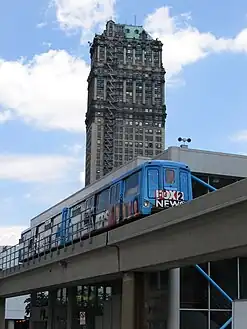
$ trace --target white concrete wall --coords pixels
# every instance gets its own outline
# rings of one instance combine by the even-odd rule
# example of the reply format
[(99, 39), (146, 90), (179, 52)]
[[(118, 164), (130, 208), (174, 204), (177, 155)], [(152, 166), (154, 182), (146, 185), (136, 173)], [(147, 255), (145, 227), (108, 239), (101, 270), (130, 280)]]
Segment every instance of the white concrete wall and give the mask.
[(186, 148), (176, 147), (169, 147), (168, 149), (158, 156), (157, 155), (156, 159), (164, 159), (175, 161), (183, 162), (187, 164), (193, 172), (202, 173), (222, 175), (238, 177), (247, 177), (247, 156), (235, 154), (230, 154), (226, 153), (216, 152)]

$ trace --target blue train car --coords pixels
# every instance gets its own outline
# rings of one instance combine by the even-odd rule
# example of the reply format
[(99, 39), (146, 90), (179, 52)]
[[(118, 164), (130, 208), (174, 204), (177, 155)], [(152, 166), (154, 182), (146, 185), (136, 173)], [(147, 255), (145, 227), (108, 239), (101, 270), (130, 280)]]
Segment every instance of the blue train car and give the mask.
[[(144, 216), (147, 216), (158, 211), (179, 205), (192, 200), (192, 177), (189, 167), (184, 163), (162, 160), (153, 160), (144, 163), (90, 194), (85, 194), (85, 198), (70, 206), (63, 209), (61, 213), (34, 228), (30, 229), (23, 234), (20, 245), (21, 249), (23, 249), (20, 253), (20, 262), (26, 261), (31, 256), (39, 255), (65, 245), (85, 238), (90, 235), (95, 235)], [(45, 224), (49, 221), (49, 225)]]
[(191, 173), (189, 167), (182, 163), (160, 160), (154, 160), (145, 163), (124, 175), (104, 188), (95, 195), (95, 229), (105, 227), (114, 226), (129, 219), (131, 219), (149, 215), (157, 211), (176, 206), (185, 202), (192, 200), (192, 194)]
[[(96, 192), (83, 201), (82, 209), (79, 215), (77, 210), (77, 220), (80, 217), (79, 227), (84, 231), (84, 235), (101, 233), (104, 230), (108, 230), (116, 226), (125, 224), (126, 222), (146, 216), (158, 211), (173, 207), (192, 200), (192, 192), (191, 173), (189, 167), (185, 164), (177, 162), (160, 160), (153, 160), (145, 163), (128, 172)], [(60, 243), (75, 241), (78, 236), (77, 232), (78, 228), (78, 221), (74, 219), (72, 209), (65, 208), (63, 211), (62, 222), (58, 234)]]

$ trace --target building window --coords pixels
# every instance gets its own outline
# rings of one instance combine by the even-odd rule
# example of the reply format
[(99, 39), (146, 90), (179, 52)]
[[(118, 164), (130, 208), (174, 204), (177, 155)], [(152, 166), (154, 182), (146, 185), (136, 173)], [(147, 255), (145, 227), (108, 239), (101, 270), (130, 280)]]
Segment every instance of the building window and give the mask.
[[(221, 293), (197, 270), (195, 266), (191, 266), (180, 269), (181, 276), (180, 297), (180, 312), (181, 328), (188, 329), (194, 327), (195, 323), (197, 328), (217, 329), (222, 327), (230, 318), (232, 316), (231, 312), (232, 306), (226, 297)], [(247, 295), (245, 287), (246, 286), (247, 260), (246, 258), (232, 258), (219, 261), (202, 264), (200, 266), (232, 299), (245, 298)], [(232, 325), (230, 325), (225, 328), (230, 329)]]
[[(208, 282), (199, 272), (194, 266), (187, 267), (181, 268), (180, 273), (181, 273), (180, 304), (182, 309), (195, 309), (208, 310), (208, 302), (209, 298), (208, 293)], [(203, 270), (208, 273), (208, 264), (200, 264)]]

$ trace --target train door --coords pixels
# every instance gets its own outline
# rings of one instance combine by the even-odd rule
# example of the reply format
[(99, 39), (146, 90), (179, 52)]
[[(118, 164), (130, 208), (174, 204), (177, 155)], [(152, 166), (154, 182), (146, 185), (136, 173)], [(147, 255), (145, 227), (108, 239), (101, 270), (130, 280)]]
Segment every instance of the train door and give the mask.
[(122, 218), (123, 220), (132, 218), (133, 217), (139, 214), (140, 199), (141, 183), (141, 171), (137, 171), (132, 174), (124, 179), (123, 196), (122, 214)]
[(161, 187), (160, 174), (160, 167), (156, 166), (148, 166), (147, 169), (147, 196), (148, 198), (151, 202), (153, 204), (156, 197), (157, 191), (161, 190), (163, 187), (162, 185)]
[(119, 182), (110, 187), (110, 212), (109, 216), (108, 223), (109, 226), (113, 226), (119, 223), (121, 216), (122, 200), (120, 188), (120, 182)]
[(180, 184), (180, 190), (182, 194), (183, 192), (183, 201), (186, 202), (191, 200), (192, 198), (191, 188), (190, 175), (188, 171), (181, 169), (180, 170), (180, 178), (179, 176)]

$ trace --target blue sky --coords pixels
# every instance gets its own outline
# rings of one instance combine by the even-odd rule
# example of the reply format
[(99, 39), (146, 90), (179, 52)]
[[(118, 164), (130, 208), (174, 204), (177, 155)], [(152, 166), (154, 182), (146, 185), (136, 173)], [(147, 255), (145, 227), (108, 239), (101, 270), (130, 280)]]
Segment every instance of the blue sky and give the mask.
[(137, 23), (144, 26), (152, 36), (160, 38), (163, 43), (163, 61), (167, 72), (166, 99), (168, 116), (167, 123), (166, 146), (176, 145), (178, 136), (192, 137), (191, 147), (236, 153), (247, 153), (246, 95), (247, 67), (247, 3), (242, 0), (235, 1), (234, 6), (229, 2), (221, 0), (216, 1), (172, 0), (166, 2), (159, 0), (136, 2), (129, 0), (52, 0), (17, 2), (13, 0), (1, 3), (0, 18), (1, 23), (0, 40), (0, 191), (1, 204), (0, 244), (14, 242), (20, 231), (28, 226), (30, 218), (62, 198), (83, 186), (85, 130), (84, 124), (87, 96), (87, 79), (89, 59), (87, 41), (91, 40), (95, 31), (101, 31), (107, 19), (113, 17), (119, 22), (132, 24), (136, 14)]

